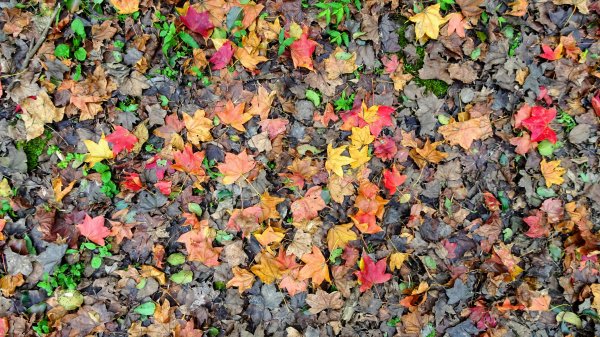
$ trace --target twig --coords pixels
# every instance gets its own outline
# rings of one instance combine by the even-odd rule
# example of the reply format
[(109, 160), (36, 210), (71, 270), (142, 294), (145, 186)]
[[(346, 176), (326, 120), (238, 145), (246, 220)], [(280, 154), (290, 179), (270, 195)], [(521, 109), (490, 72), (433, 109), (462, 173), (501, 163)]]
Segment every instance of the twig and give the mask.
[(45, 41), (49, 30), (57, 15), (61, 7), (61, 4), (58, 4), (55, 8), (53, 12), (47, 25), (35, 45), (29, 50), (23, 63), (19, 68), (19, 70), (27, 68), (33, 57), (37, 52), (41, 46)]

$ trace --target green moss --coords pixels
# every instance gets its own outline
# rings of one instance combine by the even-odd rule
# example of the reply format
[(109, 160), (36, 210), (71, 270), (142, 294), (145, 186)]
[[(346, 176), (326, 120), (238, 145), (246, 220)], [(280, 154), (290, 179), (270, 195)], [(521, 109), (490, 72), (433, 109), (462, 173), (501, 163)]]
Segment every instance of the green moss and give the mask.
[(34, 170), (38, 165), (39, 158), (42, 154), (46, 147), (48, 142), (52, 137), (51, 132), (47, 131), (44, 134), (44, 135), (23, 143), (21, 143), (19, 147), (22, 148), (26, 155), (27, 161), (28, 171)]
[(430, 79), (426, 80), (416, 77), (412, 80), (419, 86), (424, 87), (430, 92), (434, 93), (437, 97), (441, 97), (445, 96), (448, 90), (449, 85), (443, 81), (434, 79)]

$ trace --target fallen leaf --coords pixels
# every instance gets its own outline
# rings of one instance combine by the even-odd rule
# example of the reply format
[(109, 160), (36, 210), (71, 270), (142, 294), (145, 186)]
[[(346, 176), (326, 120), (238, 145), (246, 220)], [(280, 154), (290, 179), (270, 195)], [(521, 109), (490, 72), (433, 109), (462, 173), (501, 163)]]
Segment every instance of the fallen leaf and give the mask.
[(587, 0), (553, 0), (553, 3), (557, 5), (572, 5), (579, 10), (580, 13), (585, 15), (589, 14), (589, 10), (587, 6)]
[(556, 116), (557, 112), (554, 108), (546, 109), (542, 107), (536, 106), (531, 109), (531, 115), (529, 118), (522, 120), (522, 125), (526, 128), (531, 132), (531, 141), (535, 142), (539, 142), (543, 140), (547, 140), (554, 144), (556, 143), (557, 139), (556, 133), (549, 125)]
[(213, 121), (205, 117), (205, 111), (200, 109), (194, 113), (193, 117), (187, 114), (188, 113), (183, 113), (183, 118), (186, 130), (187, 130), (187, 139), (190, 143), (194, 145), (198, 145), (202, 142), (207, 142), (213, 139), (211, 132), (213, 125)]
[(527, 0), (516, 0), (507, 4), (511, 7), (511, 10), (505, 13), (508, 15), (519, 17), (520, 17), (524, 16), (527, 12), (528, 2)]
[(393, 165), (391, 170), (389, 169), (384, 170), (383, 174), (383, 178), (384, 186), (388, 191), (390, 195), (394, 195), (398, 187), (404, 183), (407, 178), (407, 176), (400, 174), (395, 165)]
[(171, 167), (176, 170), (188, 173), (194, 175), (199, 178), (205, 177), (205, 172), (202, 163), (205, 156), (204, 151), (193, 152), (192, 145), (187, 144), (183, 150), (184, 151), (176, 151), (173, 153), (174, 163)]
[(193, 229), (183, 234), (178, 238), (177, 242), (184, 243), (188, 254), (188, 259), (191, 261), (197, 261), (202, 263), (209, 267), (214, 267), (220, 264), (218, 260), (220, 253), (223, 248), (219, 247), (217, 248), (212, 246), (212, 238), (207, 237), (204, 229)]
[(192, 31), (201, 34), (204, 38), (208, 38), (214, 26), (210, 19), (210, 13), (207, 11), (202, 12), (198, 12), (195, 8), (190, 6), (187, 10), (186, 15), (179, 16), (184, 25)]
[(21, 101), (20, 106), (24, 113), (22, 115), (22, 119), (25, 125), (26, 139), (29, 140), (39, 137), (44, 133), (45, 124), (53, 122), (59, 122), (63, 119), (65, 108), (57, 108), (45, 91), (40, 91), (36, 97), (27, 97)]
[(390, 255), (390, 261), (389, 266), (390, 264), (390, 269), (393, 273), (396, 269), (400, 269), (404, 262), (406, 261), (410, 254), (406, 253), (396, 252)]
[(110, 149), (105, 137), (103, 133), (98, 143), (96, 143), (91, 140), (84, 140), (84, 144), (88, 150), (88, 153), (85, 158), (85, 162), (89, 163), (90, 167), (92, 167), (97, 163), (102, 161), (102, 160), (114, 158), (114, 152)]
[(488, 116), (482, 116), (482, 117), (470, 119), (463, 122), (454, 122), (441, 126), (438, 130), (451, 145), (460, 145), (464, 150), (469, 150), (474, 140), (482, 140), (492, 136), (492, 128)]
[(244, 151), (236, 155), (232, 153), (226, 153), (224, 162), (217, 165), (218, 170), (223, 174), (223, 184), (230, 185), (234, 183), (239, 179), (245, 174), (249, 172), (255, 167), (256, 163), (253, 159), (253, 157), (247, 154), (246, 151)]
[(270, 284), (277, 280), (281, 278), (282, 274), (276, 261), (272, 256), (267, 253), (261, 253), (258, 257), (259, 263), (251, 267), (251, 272), (258, 276), (261, 281), (266, 284)]
[(104, 225), (105, 219), (103, 216), (99, 216), (92, 218), (87, 214), (85, 214), (85, 217), (82, 223), (77, 225), (80, 233), (82, 235), (91, 241), (101, 246), (105, 246), (104, 238), (110, 235), (111, 231), (106, 227)]
[(14, 295), (16, 288), (24, 284), (23, 274), (19, 273), (15, 275), (5, 275), (0, 278), (0, 288), (4, 297), (10, 297)]
[(308, 39), (308, 28), (305, 27), (302, 33), (298, 39), (293, 42), (290, 46), (290, 50), (293, 63), (295, 68), (303, 67), (312, 71), (314, 70), (312, 56), (316, 48), (317, 44), (315, 41)]
[(118, 13), (119, 14), (132, 14), (138, 11), (139, 11), (139, 0), (110, 0), (111, 4), (114, 6)]
[(225, 105), (221, 105), (217, 108), (215, 112), (221, 121), (221, 122), (225, 124), (230, 125), (237, 130), (241, 132), (245, 132), (246, 130), (243, 124), (250, 120), (252, 117), (252, 115), (248, 113), (244, 113), (245, 105), (243, 102), (235, 106), (231, 100), (228, 100)]
[(340, 75), (353, 73), (358, 67), (356, 64), (356, 52), (351, 53), (345, 52), (342, 48), (338, 46), (330, 55), (324, 62), (325, 68), (327, 75), (327, 79), (334, 80), (340, 77)]
[(541, 172), (546, 182), (546, 187), (550, 188), (553, 184), (560, 185), (564, 182), (563, 176), (566, 171), (567, 170), (559, 166), (561, 162), (560, 160), (553, 161), (547, 162), (544, 158), (540, 163)]
[(358, 283), (360, 284), (359, 292), (364, 292), (372, 288), (373, 284), (378, 284), (386, 282), (392, 278), (392, 274), (386, 273), (387, 264), (386, 266), (386, 259), (382, 259), (375, 264), (368, 254), (363, 253), (363, 255), (359, 263), (359, 270), (354, 272), (358, 279)]
[(562, 58), (563, 46), (562, 44), (559, 44), (553, 51), (551, 47), (547, 46), (549, 45), (542, 44), (542, 49), (543, 53), (539, 55), (542, 58), (552, 61), (557, 60)]
[(212, 70), (219, 70), (225, 68), (230, 62), (234, 54), (234, 45), (228, 40), (210, 57), (209, 62), (213, 64)]
[(76, 182), (75, 180), (68, 184), (66, 188), (63, 189), (62, 179), (59, 177), (55, 177), (57, 178), (52, 179), (52, 185), (54, 193), (54, 198), (56, 202), (61, 202), (64, 197), (72, 190)]
[(234, 277), (226, 283), (227, 288), (233, 287), (237, 287), (240, 295), (245, 291), (252, 288), (252, 286), (255, 280), (255, 275), (245, 269), (235, 266), (232, 270)]
[(306, 299), (306, 303), (310, 306), (309, 312), (312, 314), (317, 314), (323, 310), (332, 309), (336, 310), (341, 309), (344, 304), (344, 300), (341, 298), (341, 294), (338, 290), (331, 293), (327, 293), (321, 289), (317, 289), (316, 293), (307, 295)]
[(134, 147), (138, 141), (138, 138), (129, 131), (121, 126), (115, 126), (115, 130), (110, 135), (106, 136), (106, 140), (113, 145), (113, 153), (116, 157), (122, 150), (132, 151)]
[(291, 205), (291, 209), (294, 220), (298, 222), (305, 220), (310, 220), (318, 216), (319, 211), (325, 208), (325, 203), (321, 196), (322, 188), (319, 186), (313, 186), (305, 193), (304, 197), (295, 201)]
[(456, 0), (456, 3), (460, 6), (462, 14), (466, 17), (471, 17), (478, 16), (483, 12), (483, 8), (479, 7), (484, 3), (484, 0)]
[(354, 226), (351, 222), (347, 224), (337, 225), (330, 228), (327, 234), (327, 240), (328, 248), (330, 252), (338, 248), (345, 248), (348, 242), (355, 240), (358, 238), (355, 232), (350, 229)]
[(327, 158), (326, 162), (325, 167), (330, 173), (334, 173), (341, 177), (345, 176), (344, 175), (343, 166), (353, 163), (355, 160), (349, 157), (341, 155), (348, 147), (347, 145), (341, 146), (337, 148), (333, 148), (332, 144), (329, 142), (327, 149)]
[(331, 280), (329, 274), (329, 268), (325, 259), (318, 247), (314, 246), (312, 248), (312, 253), (304, 255), (301, 259), (305, 264), (300, 270), (299, 277), (301, 280), (305, 280), (311, 278), (314, 286), (318, 286), (325, 280), (331, 284)]
[(433, 5), (429, 6), (419, 13), (414, 15), (409, 18), (410, 21), (415, 23), (415, 29), (416, 39), (420, 41), (424, 41), (428, 38), (437, 39), (439, 35), (440, 27), (447, 21), (440, 14), (440, 3)]

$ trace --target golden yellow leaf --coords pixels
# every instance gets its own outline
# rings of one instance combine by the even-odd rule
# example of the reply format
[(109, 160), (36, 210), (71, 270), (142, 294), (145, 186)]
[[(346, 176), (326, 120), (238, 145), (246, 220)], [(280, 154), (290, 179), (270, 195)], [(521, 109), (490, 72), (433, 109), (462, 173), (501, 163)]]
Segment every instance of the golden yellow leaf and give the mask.
[(141, 276), (146, 278), (151, 277), (155, 278), (159, 283), (161, 285), (167, 284), (166, 283), (166, 277), (164, 273), (155, 267), (150, 265), (142, 265), (140, 274)]
[(482, 140), (492, 136), (492, 128), (488, 116), (482, 116), (482, 117), (470, 119), (463, 122), (454, 122), (441, 126), (438, 130), (451, 145), (460, 145), (464, 150), (469, 150), (474, 140)]
[(2, 292), (3, 296), (8, 297), (12, 296), (15, 292), (16, 288), (24, 284), (24, 279), (22, 274), (18, 273), (17, 275), (6, 275), (0, 278), (0, 288)]
[(65, 189), (61, 188), (63, 187), (62, 181), (60, 177), (55, 177), (57, 178), (52, 179), (52, 185), (56, 202), (61, 202), (61, 201), (72, 189), (77, 181), (73, 180)]
[(101, 138), (97, 144), (91, 140), (84, 140), (84, 143), (89, 152), (85, 158), (85, 162), (89, 163), (90, 167), (94, 166), (96, 163), (100, 162), (105, 159), (110, 159), (114, 158), (113, 152), (109, 147), (108, 143), (105, 138), (104, 134), (102, 134)]
[(227, 288), (233, 287), (237, 287), (240, 294), (242, 294), (246, 290), (251, 289), (256, 277), (250, 272), (237, 266), (232, 268), (232, 270), (234, 277), (226, 283)]
[(441, 152), (436, 149), (442, 142), (438, 142), (430, 143), (429, 139), (427, 139), (422, 149), (416, 148), (411, 149), (409, 153), (410, 156), (421, 169), (428, 163), (432, 163), (437, 164), (448, 156), (448, 154)]
[(198, 146), (200, 142), (204, 142), (211, 141), (213, 138), (211, 132), (210, 132), (213, 126), (213, 123), (211, 119), (205, 117), (205, 111), (200, 109), (195, 112), (193, 117), (187, 114), (188, 113), (183, 113), (183, 118), (187, 132), (187, 140), (191, 143)]
[(260, 263), (255, 265), (250, 268), (253, 273), (258, 276), (261, 281), (266, 284), (270, 284), (277, 280), (281, 278), (282, 274), (275, 260), (272, 256), (267, 253), (261, 253), (258, 258)]
[(260, 197), (260, 202), (259, 206), (261, 207), (263, 214), (264, 218), (280, 219), (280, 215), (276, 208), (276, 206), (285, 200), (285, 198), (275, 197), (277, 196), (271, 196), (266, 190)]
[(8, 181), (7, 178), (3, 178), (0, 182), (0, 197), (8, 197), (12, 196), (12, 190)]
[(138, 11), (139, 11), (139, 0), (110, 0), (111, 3), (115, 8), (119, 14), (132, 14)]
[(270, 226), (261, 233), (259, 234), (254, 234), (257, 241), (270, 252), (272, 252), (271, 248), (271, 244), (277, 244), (281, 242), (285, 236), (285, 232), (281, 229), (277, 228), (274, 228)]
[(371, 144), (375, 139), (375, 138), (371, 133), (369, 126), (365, 126), (361, 128), (357, 127), (352, 127), (352, 133), (350, 137), (351, 142), (353, 147), (359, 148), (365, 145)]
[(63, 120), (65, 108), (57, 108), (46, 92), (41, 90), (35, 98), (28, 97), (22, 100), (20, 104), (22, 111), (23, 109), (22, 119), (25, 125), (25, 129), (27, 140), (31, 140), (40, 136), (44, 133), (44, 127), (46, 123), (57, 122)]
[(553, 161), (547, 162), (544, 158), (540, 164), (541, 172), (546, 182), (546, 186), (549, 188), (554, 184), (559, 185), (564, 182), (563, 175), (566, 171), (565, 169), (559, 166), (561, 162), (560, 160)]
[(591, 305), (596, 311), (600, 313), (600, 284), (598, 283), (590, 285), (591, 289), (594, 298)]
[(350, 164), (353, 169), (357, 168), (370, 161), (371, 157), (368, 155), (369, 151), (367, 146), (362, 147), (360, 150), (355, 147), (351, 146), (350, 145), (349, 150), (350, 158), (354, 161)]
[(345, 248), (346, 244), (351, 241), (355, 240), (358, 238), (355, 232), (351, 230), (353, 223), (344, 224), (335, 226), (329, 229), (327, 236), (327, 242), (329, 251), (333, 251), (337, 248)]
[(439, 35), (440, 27), (447, 21), (440, 15), (440, 4), (436, 4), (427, 7), (421, 12), (410, 17), (409, 20), (415, 23), (415, 34), (417, 39), (422, 42), (426, 41), (426, 38), (437, 39)]
[(326, 162), (325, 167), (330, 173), (332, 172), (343, 178), (344, 173), (343, 170), (343, 166), (353, 163), (354, 159), (342, 155), (348, 146), (347, 145), (341, 146), (337, 148), (333, 148), (332, 144), (330, 142), (327, 149), (327, 158)]
[(390, 270), (393, 271), (400, 268), (404, 262), (405, 262), (409, 255), (408, 253), (394, 252), (396, 253), (391, 254), (390, 256), (389, 267), (390, 265)]

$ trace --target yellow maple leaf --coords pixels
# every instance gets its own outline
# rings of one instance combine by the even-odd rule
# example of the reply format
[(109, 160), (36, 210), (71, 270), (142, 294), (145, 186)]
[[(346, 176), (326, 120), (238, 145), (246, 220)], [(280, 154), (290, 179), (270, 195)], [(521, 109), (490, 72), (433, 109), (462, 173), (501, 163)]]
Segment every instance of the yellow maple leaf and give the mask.
[(259, 264), (255, 265), (250, 268), (253, 273), (258, 276), (261, 281), (266, 284), (271, 284), (276, 280), (281, 279), (282, 273), (273, 257), (266, 253), (262, 253), (258, 256), (259, 260)]
[(349, 146), (349, 151), (350, 157), (353, 161), (350, 166), (354, 169), (359, 167), (368, 162), (371, 158), (368, 154), (368, 148), (369, 147), (365, 146), (360, 149), (357, 148), (353, 146), (351, 146), (350, 148)]
[(338, 176), (343, 177), (344, 174), (343, 170), (343, 166), (353, 163), (354, 159), (342, 155), (348, 146), (346, 145), (335, 148), (330, 144), (328, 144), (327, 153), (327, 158), (326, 162), (325, 167), (330, 173), (332, 172), (338, 175)]
[(328, 232), (327, 237), (327, 241), (329, 250), (332, 251), (338, 248), (345, 248), (346, 244), (349, 242), (357, 239), (357, 236), (355, 232), (351, 230), (353, 223), (344, 224), (335, 226), (331, 228)]
[(193, 117), (187, 114), (188, 113), (183, 113), (183, 117), (185, 126), (187, 130), (187, 137), (188, 141), (194, 145), (199, 145), (200, 142), (204, 142), (211, 141), (213, 138), (211, 132), (211, 128), (213, 127), (213, 123), (211, 119), (205, 117), (205, 111), (200, 109), (195, 112)]
[(442, 144), (439, 142), (430, 143), (429, 139), (427, 139), (422, 149), (416, 148), (411, 149), (409, 153), (410, 156), (421, 169), (428, 163), (432, 163), (437, 164), (448, 156), (448, 154), (437, 150), (437, 147)]
[(560, 160), (553, 161), (547, 162), (544, 158), (540, 164), (541, 172), (546, 182), (546, 186), (549, 188), (554, 184), (559, 185), (564, 182), (563, 175), (567, 170), (559, 166), (561, 162)]
[(111, 4), (114, 6), (118, 13), (119, 14), (132, 14), (138, 11), (139, 11), (139, 5), (140, 1), (138, 0), (110, 0)]
[(318, 286), (325, 280), (331, 283), (327, 262), (320, 250), (316, 246), (312, 246), (312, 253), (304, 255), (301, 259), (305, 264), (300, 270), (299, 275), (299, 280), (305, 280), (311, 277), (313, 285)]
[(55, 177), (57, 178), (52, 179), (52, 185), (54, 193), (54, 197), (57, 202), (61, 202), (61, 201), (73, 188), (76, 181), (74, 180), (70, 183), (68, 184), (66, 188), (63, 189), (63, 186), (62, 181), (60, 177)]
[(265, 247), (268, 252), (272, 253), (272, 244), (278, 244), (282, 241), (285, 236), (285, 232), (281, 229), (277, 228), (274, 228), (270, 226), (259, 234), (254, 234), (257, 241), (264, 247)]
[(362, 147), (362, 146), (371, 144), (375, 139), (375, 138), (371, 133), (369, 126), (365, 126), (361, 128), (357, 127), (352, 127), (352, 133), (350, 137), (349, 137), (352, 143), (352, 146), (358, 148)]
[(227, 288), (233, 287), (237, 287), (240, 294), (241, 294), (246, 290), (251, 289), (254, 282), (255, 277), (252, 273), (246, 270), (236, 266), (232, 270), (234, 277), (226, 283)]
[(396, 253), (391, 254), (390, 256), (389, 267), (390, 265), (390, 270), (393, 271), (400, 268), (404, 262), (405, 262), (409, 255), (408, 253), (394, 252)]
[(440, 11), (440, 4), (436, 4), (427, 7), (421, 12), (410, 17), (409, 20), (415, 23), (415, 34), (417, 39), (421, 42), (425, 42), (429, 38), (433, 39), (437, 39), (439, 35), (440, 28), (447, 20), (441, 16)]
[(102, 134), (101, 138), (97, 144), (91, 140), (84, 140), (84, 143), (89, 153), (86, 155), (85, 162), (89, 163), (90, 167), (94, 166), (96, 163), (100, 162), (105, 159), (110, 159), (114, 158), (113, 152), (109, 147), (108, 143), (105, 138), (105, 134)]
[(266, 190), (260, 197), (260, 202), (259, 206), (261, 207), (264, 217), (267, 218), (280, 219), (280, 214), (275, 207), (286, 199), (275, 196), (271, 196)]

